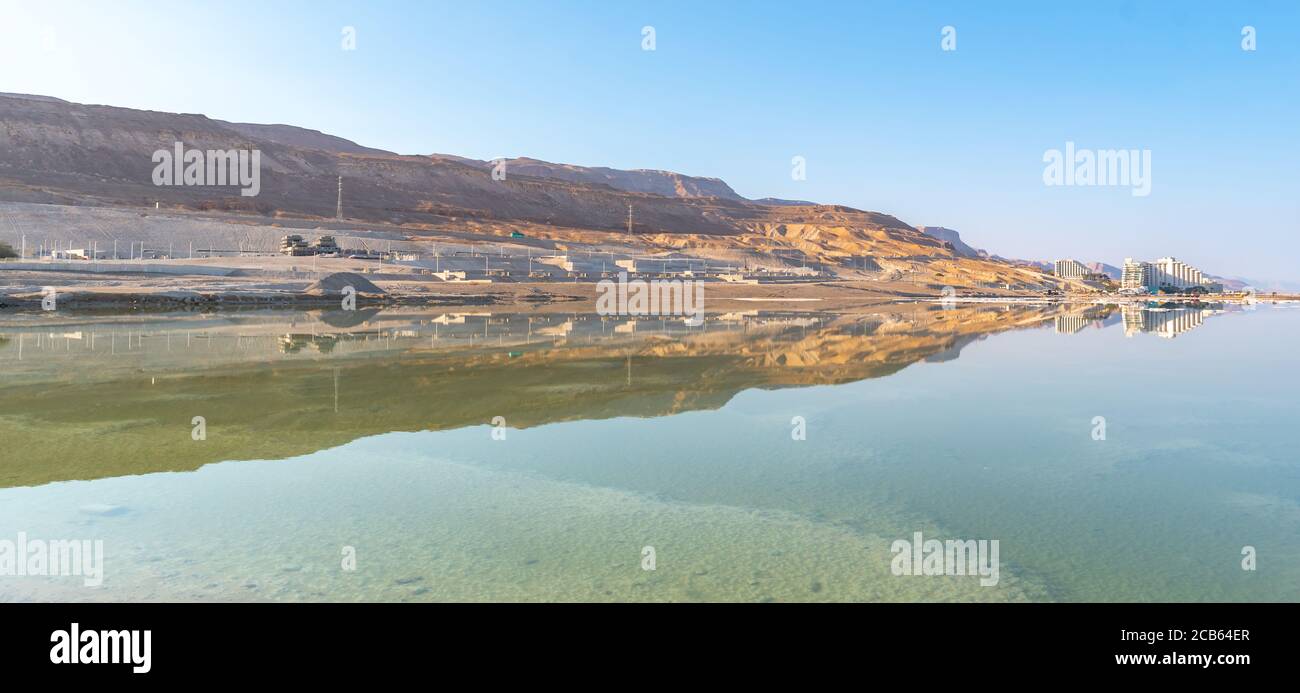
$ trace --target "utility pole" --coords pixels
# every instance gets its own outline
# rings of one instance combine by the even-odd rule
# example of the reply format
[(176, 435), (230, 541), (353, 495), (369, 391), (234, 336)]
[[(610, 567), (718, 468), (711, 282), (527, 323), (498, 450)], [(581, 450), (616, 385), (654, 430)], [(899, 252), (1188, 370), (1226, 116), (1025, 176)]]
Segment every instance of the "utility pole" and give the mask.
[(633, 233), (633, 206), (629, 202), (628, 207), (628, 233), (629, 235)]
[(343, 187), (341, 174), (338, 178), (338, 190), (336, 212), (336, 219), (340, 221), (343, 219), (342, 204), (342, 195)]

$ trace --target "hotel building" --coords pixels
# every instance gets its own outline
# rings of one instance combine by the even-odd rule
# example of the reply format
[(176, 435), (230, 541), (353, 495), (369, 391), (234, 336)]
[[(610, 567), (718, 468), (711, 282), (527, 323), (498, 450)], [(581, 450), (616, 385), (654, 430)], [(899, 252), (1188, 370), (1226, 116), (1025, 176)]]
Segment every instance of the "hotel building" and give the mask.
[(1165, 287), (1177, 290), (1184, 290), (1194, 287), (1202, 287), (1212, 292), (1222, 291), (1222, 287), (1206, 278), (1200, 270), (1172, 257), (1166, 257), (1150, 262), (1139, 262), (1126, 257), (1121, 278), (1121, 289), (1155, 292)]
[(1064, 259), (1056, 261), (1054, 274), (1058, 277), (1063, 278), (1077, 278), (1081, 279), (1088, 275), (1092, 274), (1092, 271), (1084, 265), (1073, 259)]

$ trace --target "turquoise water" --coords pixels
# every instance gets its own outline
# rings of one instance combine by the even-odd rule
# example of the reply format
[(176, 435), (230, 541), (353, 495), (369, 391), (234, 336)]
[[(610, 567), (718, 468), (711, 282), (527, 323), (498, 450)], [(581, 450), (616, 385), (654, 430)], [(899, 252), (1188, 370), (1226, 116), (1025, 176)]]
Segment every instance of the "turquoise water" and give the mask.
[[(0, 489), (0, 535), (104, 540), (105, 584), (86, 588), (78, 577), (0, 577), (0, 600), (569, 601), (1300, 601), (1300, 464), (1295, 453), (1297, 409), (1294, 345), (1300, 336), (1300, 310), (1285, 305), (1200, 314), (1174, 338), (1161, 338), (1167, 312), (1025, 316), (1024, 310), (983, 307), (943, 312), (898, 305), (867, 316), (750, 316), (691, 334), (668, 324), (621, 337), (582, 321), (543, 337), (508, 321), (460, 328), (416, 319), (390, 335), (378, 326), (364, 348), (264, 353), (243, 338), (225, 359), (161, 349), (166, 323), (132, 328), (148, 335), (127, 363), (97, 369), (105, 383), (211, 382), (229, 364), (272, 362), (278, 379), (292, 361), (313, 377), (347, 366), (391, 370), (420, 354), (414, 375), (362, 397), (359, 378), (345, 375), (329, 412), (326, 380), (300, 390), (316, 412), (369, 423), (359, 435), (284, 459), (235, 457), (169, 471), (176, 454), (158, 455), (157, 471), (65, 474), (63, 478)], [(894, 575), (890, 544), (916, 532), (938, 539), (998, 540), (1001, 579), (987, 588), (973, 576)], [(32, 326), (11, 323), (0, 352), (11, 377), (0, 398), (81, 386), (55, 379), (57, 340), (13, 360), (15, 335)], [(74, 414), (54, 409), (31, 415), (0, 411), (16, 426), (69, 426)], [(189, 435), (188, 423), (154, 430), (148, 414), (129, 417), (159, 443), (131, 454), (148, 459), (173, 433)], [(92, 473), (97, 448), (126, 435), (124, 426), (74, 441)], [(429, 426), (393, 422), (392, 407), (430, 408)], [(180, 390), (167, 395), (184, 423), (204, 405)], [(437, 402), (450, 377), (483, 378)], [(282, 317), (224, 329), (261, 334)], [(904, 354), (894, 368), (862, 368), (885, 354)], [(8, 448), (4, 465), (20, 467), (28, 451)], [(244, 450), (267, 450), (284, 442), (251, 438)], [(477, 425), (448, 423), (457, 411), (473, 411)], [(1254, 547), (1256, 570), (1242, 570), (1243, 547)], [(806, 422), (806, 439), (793, 439), (795, 416)], [(226, 436), (213, 416), (207, 444)], [(644, 569), (645, 548), (653, 547), (654, 570)]]

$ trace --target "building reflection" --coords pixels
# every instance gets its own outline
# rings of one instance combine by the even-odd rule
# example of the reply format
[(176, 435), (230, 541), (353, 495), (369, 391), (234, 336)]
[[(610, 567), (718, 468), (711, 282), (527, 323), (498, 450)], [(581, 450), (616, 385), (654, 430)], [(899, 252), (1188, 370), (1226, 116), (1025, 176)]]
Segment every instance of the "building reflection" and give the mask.
[(1201, 326), (1208, 316), (1223, 312), (1222, 306), (1218, 305), (1197, 305), (1158, 306), (1131, 306), (1127, 305), (1123, 307), (1123, 318), (1125, 337), (1131, 337), (1139, 332), (1151, 333), (1163, 338), (1171, 339)]
[[(603, 316), (585, 313), (402, 310), (340, 316), (300, 311), (244, 311), (72, 316), (52, 325), (45, 316), (0, 316), (0, 438), (23, 436), (23, 465), (0, 468), (0, 488), (80, 479), (199, 469), (204, 464), (235, 459), (277, 459), (310, 453), (365, 437), (397, 431), (445, 430), (482, 425), (505, 411), (513, 429), (567, 421), (659, 416), (718, 409), (746, 390), (833, 385), (889, 377), (916, 363), (945, 363), (958, 359), (964, 348), (1003, 331), (1047, 329), (1069, 334), (1123, 323), (1126, 335), (1141, 331), (1171, 337), (1198, 326), (1220, 306), (1018, 303), (939, 306), (913, 302), (866, 306), (851, 312), (742, 310), (708, 315), (702, 324), (688, 324), (684, 318)], [(94, 468), (69, 457), (63, 432), (76, 427), (101, 435)], [(191, 416), (199, 413), (223, 427), (216, 444), (195, 445), (187, 431)]]
[(1100, 305), (1096, 306), (1089, 306), (1080, 311), (1054, 316), (1054, 331), (1059, 334), (1075, 334), (1088, 327), (1099, 329), (1118, 323), (1120, 318), (1113, 305)]

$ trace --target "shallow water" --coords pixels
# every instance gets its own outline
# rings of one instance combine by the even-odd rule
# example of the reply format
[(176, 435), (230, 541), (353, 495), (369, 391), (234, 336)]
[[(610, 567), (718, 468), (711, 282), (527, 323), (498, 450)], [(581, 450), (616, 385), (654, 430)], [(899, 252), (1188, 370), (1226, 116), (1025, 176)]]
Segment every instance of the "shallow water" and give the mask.
[[(11, 316), (0, 319), (0, 542), (17, 538), (104, 540), (103, 586), (87, 587), (81, 577), (0, 576), (0, 600), (659, 601), (1295, 601), (1300, 599), (1300, 465), (1294, 452), (1297, 378), (1292, 346), (1300, 333), (1300, 311), (1291, 307), (1143, 310), (1095, 307), (895, 304), (854, 315), (759, 312), (710, 317), (702, 329), (671, 321), (631, 323), (581, 315), (379, 313), (358, 320), (301, 313), (134, 316)], [(931, 539), (998, 540), (1001, 571), (996, 586), (981, 586), (977, 575), (893, 575), (891, 544), (918, 532)], [(1243, 547), (1254, 547), (1258, 569), (1242, 570)], [(205, 440), (194, 440), (194, 416), (206, 420)], [(794, 440), (797, 416), (805, 423), (806, 439)]]

